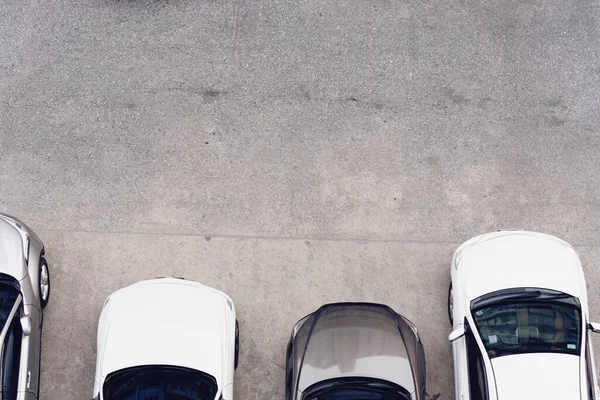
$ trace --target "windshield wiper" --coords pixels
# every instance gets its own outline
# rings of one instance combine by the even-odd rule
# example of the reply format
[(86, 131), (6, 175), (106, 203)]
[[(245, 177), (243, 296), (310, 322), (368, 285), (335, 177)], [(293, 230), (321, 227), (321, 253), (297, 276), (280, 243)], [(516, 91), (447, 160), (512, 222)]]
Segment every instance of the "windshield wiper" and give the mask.
[(536, 291), (531, 291), (519, 293), (516, 293), (512, 295), (508, 294), (503, 296), (501, 296), (502, 300), (507, 299), (522, 299), (537, 298), (542, 296), (542, 292), (538, 290), (534, 290)]
[(506, 301), (509, 300), (514, 300), (529, 299), (538, 298), (542, 296), (542, 292), (539, 290), (535, 290), (521, 291), (523, 290), (506, 293), (498, 294), (494, 296), (490, 296), (486, 298), (474, 302), (472, 310), (479, 309), (488, 305)]
[(572, 297), (571, 295), (564, 293), (556, 292), (558, 293), (544, 293), (542, 297), (544, 298), (542, 299), (557, 299), (568, 298)]

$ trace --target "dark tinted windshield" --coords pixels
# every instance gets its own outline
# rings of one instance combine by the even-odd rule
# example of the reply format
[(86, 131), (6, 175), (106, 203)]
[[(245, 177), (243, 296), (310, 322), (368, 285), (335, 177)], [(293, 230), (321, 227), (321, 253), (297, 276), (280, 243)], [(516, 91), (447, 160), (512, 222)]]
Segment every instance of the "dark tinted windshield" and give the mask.
[(314, 396), (309, 397), (304, 399), (311, 400), (410, 400), (410, 398), (400, 394), (366, 389), (354, 389), (339, 388)]
[(17, 298), (20, 292), (14, 287), (10, 285), (6, 284), (0, 283), (0, 331), (3, 329), (7, 322), (7, 320)]
[(177, 367), (163, 366), (146, 366), (126, 369), (109, 375), (103, 387), (104, 400), (146, 400), (150, 399), (165, 400), (214, 400), (217, 393), (217, 387), (215, 379), (211, 376), (194, 370)]
[(581, 317), (579, 307), (564, 302), (527, 300), (512, 301), (508, 300), (473, 310), (473, 317), (482, 340), (490, 357), (495, 357), (509, 354), (539, 352), (552, 352), (578, 355), (580, 351), (581, 331)]
[(304, 395), (303, 400), (411, 400), (410, 393), (400, 386), (383, 380), (362, 378), (341, 378), (343, 379), (326, 381), (313, 385), (306, 390)]

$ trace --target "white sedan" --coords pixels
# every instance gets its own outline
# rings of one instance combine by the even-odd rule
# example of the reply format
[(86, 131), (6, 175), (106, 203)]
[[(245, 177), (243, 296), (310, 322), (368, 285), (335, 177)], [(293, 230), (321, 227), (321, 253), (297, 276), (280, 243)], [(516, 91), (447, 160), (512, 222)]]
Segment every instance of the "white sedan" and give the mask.
[(498, 400), (543, 399), (572, 400), (600, 399), (589, 331), (599, 332), (600, 324), (590, 323), (586, 284), (578, 255), (568, 243), (549, 235), (523, 231), (500, 231), (475, 237), (461, 245), (454, 254), (451, 269), (451, 281), (448, 298), (448, 310), (453, 329), (449, 337), (453, 347), (456, 400), (483, 399)]
[(233, 400), (233, 390), (234, 370), (237, 366), (239, 350), (239, 336), (234, 305), (231, 299), (225, 294), (209, 287), (187, 280), (172, 278), (161, 278), (137, 283), (113, 293), (106, 301), (100, 317), (97, 342), (97, 360), (93, 398), (100, 400), (144, 400), (148, 399), (213, 400)]

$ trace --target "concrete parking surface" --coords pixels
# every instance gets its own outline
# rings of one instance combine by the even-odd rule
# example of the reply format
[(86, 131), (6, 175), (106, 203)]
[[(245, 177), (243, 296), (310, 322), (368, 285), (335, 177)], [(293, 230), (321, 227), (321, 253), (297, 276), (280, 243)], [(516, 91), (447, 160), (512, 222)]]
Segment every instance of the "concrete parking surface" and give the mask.
[(242, 351), (235, 386), (236, 399), (283, 399), (285, 347), (294, 322), (327, 301), (356, 300), (385, 302), (417, 323), (426, 349), (430, 399), (453, 399), (453, 377), (446, 304), (450, 257), (456, 246), (473, 235), (500, 228), (524, 228), (558, 235), (577, 247), (588, 278), (591, 315), (600, 318), (600, 111), (600, 4), (595, 0), (423, 1), (377, 0), (296, 1), (190, 0), (171, 1), (115, 0), (4, 0), (0, 7), (0, 209), (23, 219), (44, 238), (52, 275), (52, 292), (44, 324), (41, 400), (88, 400), (92, 395), (97, 321), (104, 299), (114, 290), (142, 279), (171, 275), (184, 276), (224, 290), (234, 299), (239, 313)]

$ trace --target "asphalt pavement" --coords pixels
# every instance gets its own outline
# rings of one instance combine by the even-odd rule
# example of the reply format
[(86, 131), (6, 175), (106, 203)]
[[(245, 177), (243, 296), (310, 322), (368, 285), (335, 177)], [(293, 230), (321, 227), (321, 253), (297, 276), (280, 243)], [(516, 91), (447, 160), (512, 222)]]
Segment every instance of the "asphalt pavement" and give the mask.
[(424, 1), (376, 0), (297, 1), (147, 0), (4, 0), (0, 6), (0, 210), (17, 216), (37, 231), (46, 244), (53, 286), (44, 324), (41, 400), (75, 400), (92, 398), (97, 322), (104, 299), (113, 291), (142, 279), (171, 275), (197, 280), (227, 292), (236, 303), (241, 331), (241, 356), (235, 384), (236, 399), (284, 399), (285, 348), (293, 323), (325, 302), (366, 300), (387, 303), (417, 324), (426, 350), (429, 394), (433, 400), (453, 399), (453, 377), (446, 304), (451, 251), (470, 236), (502, 228), (523, 228), (557, 235), (577, 247), (588, 278), (591, 315), (600, 320), (600, 100), (600, 3), (592, 0)]

